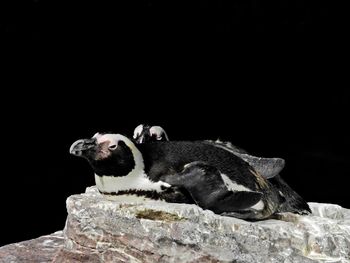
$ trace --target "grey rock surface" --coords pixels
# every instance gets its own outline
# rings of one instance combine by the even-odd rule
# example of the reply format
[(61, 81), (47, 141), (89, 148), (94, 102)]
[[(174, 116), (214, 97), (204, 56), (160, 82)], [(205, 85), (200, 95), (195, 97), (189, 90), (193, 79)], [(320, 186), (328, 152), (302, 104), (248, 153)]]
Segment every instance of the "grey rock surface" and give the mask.
[(38, 262), (45, 263), (53, 261), (55, 256), (59, 250), (63, 247), (64, 243), (63, 233), (61, 230), (50, 235), (46, 235), (35, 239), (30, 240), (12, 244), (0, 247), (0, 262), (3, 263), (21, 262), (25, 263), (30, 262)]
[[(169, 204), (164, 202), (148, 201), (144, 202), (114, 201), (108, 200), (98, 193), (95, 187), (89, 187), (85, 194), (73, 195), (67, 199), (67, 205), (68, 215), (65, 228), (63, 232), (64, 240), (60, 235), (54, 255), (47, 256), (44, 260), (22, 261), (16, 256), (18, 244), (11, 245), (14, 258), (1, 252), (6, 246), (0, 249), (0, 262), (50, 262), (46, 259), (56, 262), (283, 262), (287, 263), (296, 262), (329, 262), (350, 263), (350, 210), (337, 205), (327, 204), (309, 203), (314, 214), (307, 216), (301, 216), (289, 213), (281, 214), (279, 218), (255, 222), (249, 222), (235, 218), (220, 216), (208, 210), (203, 210), (195, 205), (181, 204)], [(42, 242), (37, 243), (39, 249), (43, 249)]]
[(68, 216), (64, 232), (65, 236), (65, 247), (59, 252), (61, 257), (56, 257), (56, 262), (65, 262), (71, 255), (70, 262), (76, 260), (74, 256), (83, 254), (88, 262), (96, 262), (233, 262), (350, 262), (350, 211), (337, 205), (310, 203), (313, 213), (309, 216), (301, 216), (287, 213), (280, 216), (279, 220), (273, 219), (256, 222), (249, 222), (235, 218), (220, 216), (208, 210), (203, 210), (196, 205), (180, 204), (173, 204), (151, 201), (140, 203), (121, 202), (107, 200), (97, 192), (96, 188), (90, 187), (85, 194), (71, 196), (67, 200)]

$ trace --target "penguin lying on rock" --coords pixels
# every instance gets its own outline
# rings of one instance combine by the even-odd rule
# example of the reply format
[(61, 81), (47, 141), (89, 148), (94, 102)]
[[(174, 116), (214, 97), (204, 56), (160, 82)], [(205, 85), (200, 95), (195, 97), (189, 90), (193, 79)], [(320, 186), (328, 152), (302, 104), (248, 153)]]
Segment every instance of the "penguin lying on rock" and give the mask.
[(194, 203), (205, 209), (209, 209), (216, 213), (245, 219), (256, 220), (268, 218), (279, 210), (285, 199), (267, 179), (260, 175), (250, 164), (231, 152), (206, 141), (186, 142), (168, 141), (168, 137), (161, 138), (156, 136), (162, 133), (162, 129), (149, 127), (150, 138), (139, 139), (140, 144), (136, 144), (131, 139), (119, 134), (107, 134), (97, 133), (90, 139), (79, 140), (72, 144), (70, 150), (71, 154), (87, 159), (95, 173), (95, 179), (98, 190), (103, 194), (107, 196), (127, 197), (134, 196), (180, 203)]
[[(285, 161), (280, 158), (266, 158), (256, 157), (248, 154), (248, 152), (238, 147), (233, 145), (229, 142), (223, 142), (219, 140), (213, 141), (207, 140), (206, 142), (215, 146), (226, 150), (234, 154), (250, 164), (254, 169), (264, 177), (268, 179), (275, 176), (281, 172), (285, 165)], [(134, 140), (139, 144), (148, 142), (157, 141), (168, 141), (168, 135), (162, 127), (158, 126), (153, 126), (141, 124), (135, 128), (133, 135)]]
[[(206, 142), (215, 146), (226, 150), (234, 154), (250, 164), (253, 168), (265, 178), (269, 180), (268, 181), (274, 189), (280, 196), (280, 203), (276, 212), (291, 212), (301, 214), (309, 214), (311, 211), (308, 205), (299, 194), (298, 194), (283, 180), (279, 174), (285, 166), (285, 161), (280, 158), (265, 158), (253, 156), (243, 149), (234, 145), (230, 142), (214, 141), (207, 140)], [(134, 140), (138, 143), (143, 143), (155, 141), (168, 141), (168, 136), (163, 128), (159, 126), (153, 126), (141, 124), (135, 128), (133, 135)]]

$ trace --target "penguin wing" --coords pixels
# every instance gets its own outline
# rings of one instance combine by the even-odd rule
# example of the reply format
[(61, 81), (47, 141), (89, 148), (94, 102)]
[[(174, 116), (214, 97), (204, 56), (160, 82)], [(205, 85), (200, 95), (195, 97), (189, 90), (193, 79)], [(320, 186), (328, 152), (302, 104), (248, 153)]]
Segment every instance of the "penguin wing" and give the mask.
[(249, 209), (260, 201), (262, 197), (262, 193), (253, 191), (235, 191), (229, 190), (224, 181), (219, 170), (215, 167), (203, 162), (191, 162), (193, 163), (186, 164), (182, 172), (168, 176), (164, 176), (161, 180), (173, 186), (182, 187), (186, 189), (189, 192), (196, 204), (205, 209), (209, 209), (216, 213), (231, 212)]
[(252, 167), (266, 179), (269, 179), (274, 177), (280, 173), (283, 169), (285, 165), (285, 160), (281, 158), (269, 158), (257, 157), (247, 154), (242, 154), (236, 153), (237, 156), (241, 158), (245, 161), (249, 163)]
[(206, 141), (215, 146), (226, 150), (239, 157), (248, 163), (259, 173), (266, 179), (272, 178), (279, 174), (285, 166), (285, 160), (281, 158), (269, 158), (257, 157), (249, 154), (244, 150), (238, 147), (233, 145), (229, 142), (213, 141)]

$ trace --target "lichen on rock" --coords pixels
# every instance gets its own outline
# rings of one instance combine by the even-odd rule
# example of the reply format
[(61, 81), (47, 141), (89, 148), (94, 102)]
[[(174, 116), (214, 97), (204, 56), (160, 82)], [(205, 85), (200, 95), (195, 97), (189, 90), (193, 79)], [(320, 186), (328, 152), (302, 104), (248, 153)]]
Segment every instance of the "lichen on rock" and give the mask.
[(141, 219), (157, 220), (167, 222), (171, 222), (185, 220), (185, 218), (180, 217), (176, 214), (174, 214), (162, 211), (158, 211), (151, 209), (144, 209), (146, 210), (138, 211), (136, 214), (136, 218)]

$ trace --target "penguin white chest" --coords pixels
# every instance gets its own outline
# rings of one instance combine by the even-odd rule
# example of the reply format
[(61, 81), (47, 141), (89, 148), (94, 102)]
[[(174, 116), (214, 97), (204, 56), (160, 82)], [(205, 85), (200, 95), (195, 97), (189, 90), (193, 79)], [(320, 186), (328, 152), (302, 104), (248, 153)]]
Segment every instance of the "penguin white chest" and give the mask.
[(166, 188), (170, 187), (170, 185), (164, 182), (160, 181), (156, 182), (152, 182), (144, 173), (131, 173), (126, 176), (119, 177), (107, 176), (100, 176), (95, 174), (95, 179), (96, 185), (99, 190), (104, 193), (116, 193), (120, 191), (136, 190), (145, 191), (151, 191), (162, 192)]

